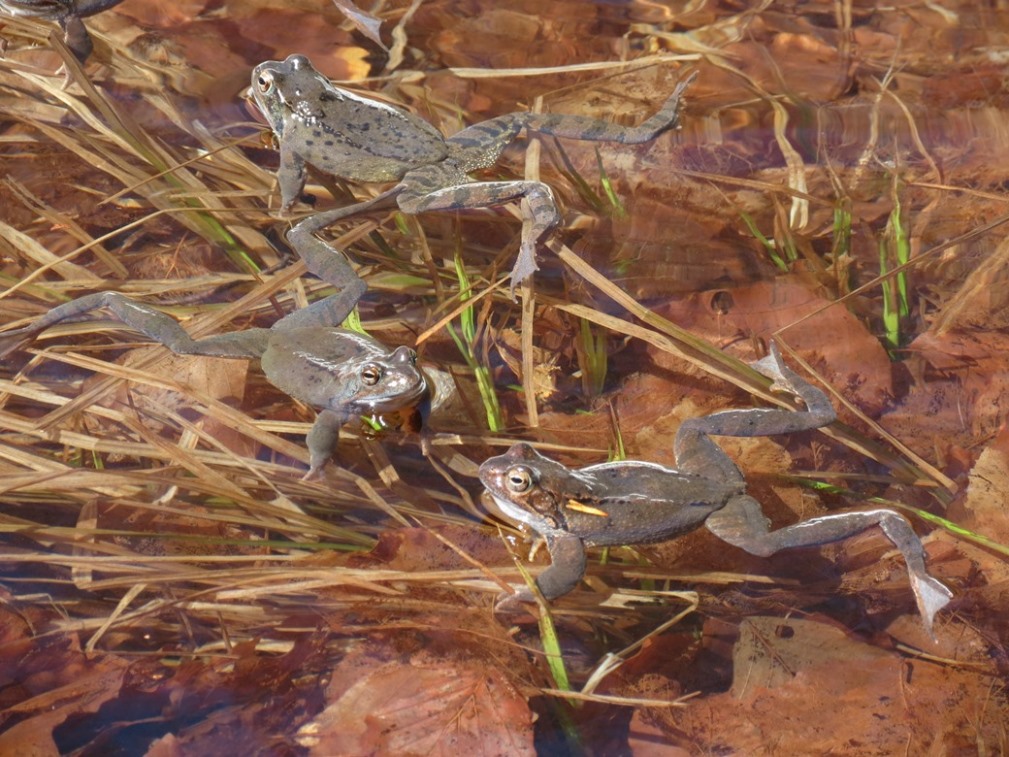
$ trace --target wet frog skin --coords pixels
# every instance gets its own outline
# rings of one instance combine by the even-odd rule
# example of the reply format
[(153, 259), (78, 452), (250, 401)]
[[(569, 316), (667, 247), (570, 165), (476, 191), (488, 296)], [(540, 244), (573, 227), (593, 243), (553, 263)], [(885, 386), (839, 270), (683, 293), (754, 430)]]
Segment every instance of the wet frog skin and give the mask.
[(428, 410), (431, 388), (428, 376), (416, 366), (416, 353), (404, 345), (391, 350), (372, 337), (338, 327), (353, 307), (363, 290), (362, 282), (282, 318), (270, 328), (256, 328), (194, 340), (172, 317), (115, 292), (97, 292), (58, 306), (28, 326), (0, 334), (0, 357), (6, 356), (21, 343), (53, 325), (103, 307), (108, 309), (126, 324), (177, 353), (233, 358), (259, 358), (266, 377), (282, 391), (320, 410), (306, 441), (310, 452), (310, 468), (306, 478), (317, 475), (335, 452), (341, 427), (354, 417), (418, 407), (423, 417)]
[(0, 0), (0, 13), (12, 16), (24, 16), (56, 21), (63, 30), (66, 44), (82, 63), (91, 55), (93, 43), (81, 19), (98, 13), (119, 4), (123, 0)]
[(302, 222), (288, 237), (299, 254), (335, 256), (328, 246), (323, 254), (310, 235), (336, 221), (394, 203), (407, 213), (487, 207), (517, 200), (525, 200), (520, 254), (512, 272), (512, 288), (536, 270), (535, 246), (560, 220), (550, 187), (540, 181), (474, 181), (468, 173), (494, 164), (506, 146), (523, 130), (570, 139), (640, 144), (679, 126), (680, 96), (694, 76), (679, 84), (660, 110), (637, 127), (625, 127), (582, 116), (523, 113), (512, 113), (473, 125), (446, 139), (433, 125), (403, 110), (332, 85), (303, 55), (290, 55), (285, 61), (264, 61), (253, 69), (251, 90), (256, 103), (274, 131), (280, 147), (281, 161), (278, 176), (284, 210), (291, 208), (305, 185), (305, 163), (347, 180), (366, 182), (400, 182), (394, 187), (373, 200), (321, 213)]
[[(721, 539), (754, 555), (768, 556), (787, 548), (823, 545), (844, 539), (877, 524), (903, 555), (920, 614), (931, 633), (934, 615), (952, 598), (949, 589), (926, 572), (923, 545), (907, 520), (895, 511), (883, 508), (830, 514), (771, 531), (757, 501), (745, 493), (745, 479), (735, 464), (711, 439), (712, 435), (749, 437), (781, 434), (818, 428), (834, 421), (835, 413), (826, 395), (799, 377), (784, 364), (774, 344), (770, 355), (752, 366), (775, 381), (774, 386), (803, 398), (807, 410), (795, 412), (776, 409), (730, 410), (683, 422), (674, 441), (677, 469), (644, 462), (628, 461), (600, 464), (574, 470), (544, 456), (524, 442), (514, 445), (506, 454), (489, 459), (479, 468), (480, 479), (504, 516), (544, 537), (553, 564), (537, 577), (537, 586), (545, 598), (552, 599), (572, 591), (586, 571), (586, 547), (656, 542), (679, 536), (703, 525)], [(503, 601), (531, 601), (532, 593), (525, 587)]]

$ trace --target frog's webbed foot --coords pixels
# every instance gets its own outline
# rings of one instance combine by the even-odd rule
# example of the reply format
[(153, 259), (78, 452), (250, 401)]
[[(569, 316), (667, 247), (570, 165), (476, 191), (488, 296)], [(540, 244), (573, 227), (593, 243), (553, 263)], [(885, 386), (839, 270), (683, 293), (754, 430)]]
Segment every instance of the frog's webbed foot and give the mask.
[(499, 594), (494, 606), (494, 613), (508, 614), (527, 611), (521, 606), (524, 604), (534, 603), (536, 601), (532, 591), (526, 586), (511, 585), (514, 591), (510, 592), (503, 592)]
[(178, 354), (191, 354), (224, 357), (259, 357), (265, 349), (269, 333), (266, 329), (253, 329), (208, 337), (195, 340), (170, 316), (116, 292), (100, 292), (82, 297), (54, 308), (27, 327), (5, 333), (0, 338), (0, 356), (7, 354), (23, 341), (62, 321), (78, 317), (98, 308), (107, 308), (128, 326), (142, 333)]
[(811, 519), (771, 532), (758, 503), (750, 496), (740, 495), (731, 500), (725, 507), (709, 516), (705, 523), (706, 527), (721, 539), (752, 554), (766, 557), (784, 549), (822, 545), (842, 540), (877, 524), (903, 555), (918, 608), (928, 632), (932, 634), (934, 615), (948, 603), (952, 595), (948, 588), (926, 572), (923, 545), (907, 520), (895, 511), (883, 509), (837, 513)]
[(0, 334), (0, 359), (4, 359), (21, 345), (33, 336), (38, 330), (31, 327), (27, 327), (22, 329), (17, 329), (6, 333)]
[(549, 186), (541, 182), (531, 181), (472, 182), (460, 172), (451, 171), (441, 164), (417, 169), (408, 173), (403, 182), (405, 189), (399, 199), (399, 205), (405, 212), (416, 214), (428, 211), (472, 209), (497, 206), (515, 200), (521, 200), (523, 220), (520, 251), (512, 271), (511, 286), (512, 293), (519, 284), (538, 269), (536, 250), (538, 242), (559, 223), (560, 218), (555, 199)]

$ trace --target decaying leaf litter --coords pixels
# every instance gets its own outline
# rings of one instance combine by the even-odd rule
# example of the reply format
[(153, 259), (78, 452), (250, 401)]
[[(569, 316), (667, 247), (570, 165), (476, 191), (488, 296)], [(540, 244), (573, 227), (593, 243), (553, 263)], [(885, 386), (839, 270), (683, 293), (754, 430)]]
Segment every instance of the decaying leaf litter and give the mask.
[[(302, 704), (293, 715), (272, 699), (251, 693), (215, 721), (220, 733), (233, 733), (240, 710), (264, 708), (262, 737), (294, 733), (310, 749), (319, 707), (298, 699), (300, 678), (355, 652), (372, 663), (329, 686), (331, 724), (396, 682), (395, 662), (438, 670), (493, 670), (495, 683), (473, 701), (518, 687), (517, 710), (482, 732), (513, 733), (515, 750), (527, 745), (531, 726), (521, 698), (553, 687), (530, 625), (515, 637), (488, 610), (501, 580), (519, 580), (494, 529), (477, 527), (473, 465), (522, 432), (530, 399), (507, 389), (520, 366), (555, 358), (538, 398), (539, 429), (526, 433), (573, 464), (599, 460), (618, 446), (634, 457), (670, 463), (670, 441), (680, 420), (749, 401), (745, 393), (780, 402), (742, 366), (747, 344), (776, 333), (821, 375), (848, 425), (802, 440), (728, 442), (771, 518), (781, 524), (854, 502), (786, 484), (783, 471), (932, 511), (997, 542), (993, 548), (947, 532), (929, 537), (930, 563), (959, 596), (935, 648), (913, 627), (902, 569), (872, 534), (813, 555), (756, 560), (721, 550), (698, 534), (648, 549), (615, 551), (589, 580), (627, 588), (632, 575), (699, 591), (699, 608), (593, 689), (600, 693), (669, 702), (697, 689), (692, 705), (669, 712), (629, 708), (631, 739), (657, 734), (687, 745), (752, 750), (779, 732), (791, 701), (815, 695), (764, 670), (792, 653), (773, 637), (803, 640), (795, 667), (815, 681), (878, 649), (864, 638), (886, 632), (897, 648), (864, 665), (897, 672), (911, 665), (928, 684), (893, 692), (911, 703), (873, 724), (875, 744), (905, 743), (908, 728), (942, 734), (946, 745), (1004, 743), (1004, 693), (991, 677), (1004, 663), (1004, 568), (996, 544), (1009, 541), (996, 483), (1005, 473), (999, 378), (1003, 200), (998, 122), (1005, 96), (983, 48), (1005, 36), (1006, 20), (964, 8), (875, 11), (831, 3), (819, 17), (769, 9), (643, 25), (634, 40), (688, 60), (641, 68), (489, 77), (481, 53), (513, 35), (492, 68), (554, 67), (583, 62), (566, 43), (540, 44), (536, 30), (564, 41), (588, 29), (584, 13), (552, 19), (497, 9), (451, 18), (436, 4), (419, 8), (407, 25), (411, 47), (429, 56), (400, 68), (445, 72), (380, 80), (395, 100), (412, 104), (448, 132), (527, 102), (531, 80), (548, 108), (633, 120), (686, 64), (700, 67), (681, 134), (636, 153), (546, 143), (539, 169), (564, 202), (566, 226), (543, 263), (517, 352), (505, 359), (523, 314), (499, 291), (487, 291), (511, 266), (517, 224), (504, 214), (427, 217), (404, 225), (380, 217), (333, 232), (370, 281), (364, 324), (388, 343), (408, 343), (423, 331), (423, 355), (453, 370), (463, 395), (458, 417), (436, 426), (438, 477), (396, 436), (344, 444), (324, 483), (299, 481), (311, 411), (293, 404), (240, 362), (175, 361), (107, 321), (58, 327), (32, 346), (27, 364), (3, 365), (3, 495), (10, 662), (23, 682), (89, 665), (79, 708), (53, 716), (38, 698), (7, 714), (7, 739), (48, 738), (64, 747), (78, 737), (63, 721), (144, 691), (156, 703), (187, 695), (194, 711), (209, 711), (216, 690), (265, 681)], [(99, 63), (64, 91), (53, 59), (18, 51), (47, 30), (23, 20), (6, 23), (13, 50), (0, 64), (0, 100), (12, 121), (4, 129), (2, 323), (30, 317), (81, 293), (111, 287), (160, 304), (198, 335), (268, 322), (319, 293), (297, 264), (274, 270), (281, 222), (270, 214), (273, 157), (236, 103), (206, 90), (206, 75), (104, 41), (105, 16), (95, 19)], [(587, 644), (589, 668), (607, 651), (621, 650), (693, 602), (602, 609), (592, 592), (552, 607), (562, 635)], [(461, 251), (473, 299), (472, 360), (489, 366), (509, 434), (489, 434), (471, 368), (445, 330), (426, 330), (464, 307), (452, 258)], [(950, 71), (905, 26), (914, 22), (952, 49), (954, 30), (977, 29)], [(711, 721), (754, 697), (745, 727), (709, 730)], [(586, 725), (600, 712), (591, 705), (570, 714), (590, 746), (606, 738)], [(195, 741), (210, 732), (168, 719), (161, 733)], [(585, 371), (607, 369), (599, 400), (582, 392)], [(263, 22), (270, 10), (256, 7), (232, 15), (244, 29)], [(838, 622), (860, 634), (851, 648), (833, 640)], [(565, 658), (576, 687), (585, 677), (577, 655)], [(620, 208), (607, 201), (599, 176), (615, 182)], [(795, 738), (817, 744), (807, 717)], [(189, 38), (186, 59), (209, 65)], [(259, 61), (234, 41), (227, 55)], [(817, 623), (783, 622), (790, 610)], [(843, 724), (816, 725), (834, 739)]]

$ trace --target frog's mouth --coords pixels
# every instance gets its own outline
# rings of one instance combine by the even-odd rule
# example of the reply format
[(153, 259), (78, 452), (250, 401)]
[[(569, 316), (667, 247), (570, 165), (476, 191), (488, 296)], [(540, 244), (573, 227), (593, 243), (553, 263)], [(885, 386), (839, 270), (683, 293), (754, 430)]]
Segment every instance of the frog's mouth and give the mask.
[(357, 404), (358, 412), (362, 414), (374, 413), (378, 414), (395, 412), (416, 406), (426, 399), (429, 393), (429, 385), (424, 379), (406, 390), (387, 397), (364, 398)]

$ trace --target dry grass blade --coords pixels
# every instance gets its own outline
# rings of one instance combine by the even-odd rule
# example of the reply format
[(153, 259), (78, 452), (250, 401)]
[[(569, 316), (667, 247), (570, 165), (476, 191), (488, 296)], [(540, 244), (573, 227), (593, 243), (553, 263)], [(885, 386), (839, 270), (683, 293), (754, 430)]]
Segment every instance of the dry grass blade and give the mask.
[(9, 245), (11, 249), (19, 251), (25, 259), (49, 267), (55, 272), (66, 280), (85, 287), (100, 284), (102, 279), (86, 269), (66, 260), (62, 260), (37, 243), (29, 236), (17, 230), (5, 223), (0, 222), (0, 238)]

